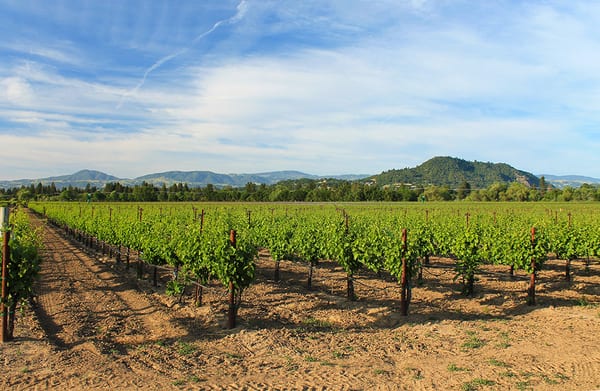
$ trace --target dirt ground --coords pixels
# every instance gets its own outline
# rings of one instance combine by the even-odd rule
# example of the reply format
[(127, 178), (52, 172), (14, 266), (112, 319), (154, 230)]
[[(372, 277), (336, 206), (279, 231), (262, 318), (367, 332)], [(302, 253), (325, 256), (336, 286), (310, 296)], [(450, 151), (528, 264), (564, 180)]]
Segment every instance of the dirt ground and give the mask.
[(449, 260), (432, 258), (432, 267), (423, 271), (424, 283), (414, 288), (409, 317), (399, 316), (399, 286), (391, 278), (363, 272), (356, 279), (357, 302), (345, 300), (345, 276), (334, 263), (323, 262), (315, 272), (314, 290), (306, 290), (307, 266), (286, 261), (281, 263), (281, 281), (273, 281), (274, 263), (265, 251), (260, 254), (256, 283), (245, 292), (237, 329), (226, 330), (227, 291), (216, 282), (204, 290), (203, 305), (197, 308), (192, 304), (191, 287), (181, 302), (163, 293), (169, 272), (162, 272), (159, 287), (155, 288), (149, 278), (136, 280), (134, 266), (127, 272), (124, 265), (70, 241), (55, 229), (44, 225), (44, 262), (34, 307), (18, 318), (14, 341), (0, 346), (0, 389), (90, 389), (290, 390), (600, 390), (600, 265), (595, 261), (587, 272), (582, 261), (573, 263), (573, 282), (563, 281), (564, 261), (550, 260), (539, 276), (536, 307), (525, 305), (527, 276), (519, 274), (512, 280), (504, 268), (485, 266), (478, 279), (474, 298), (461, 297)]

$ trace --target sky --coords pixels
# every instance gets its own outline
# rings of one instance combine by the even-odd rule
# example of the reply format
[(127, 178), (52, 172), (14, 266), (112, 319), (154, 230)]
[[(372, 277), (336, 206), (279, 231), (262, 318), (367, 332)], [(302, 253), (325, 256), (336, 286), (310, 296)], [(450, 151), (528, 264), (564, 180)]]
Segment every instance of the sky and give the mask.
[(173, 170), (206, 170), (221, 173), (253, 173), (283, 170), (297, 170), (316, 175), (373, 174), (396, 168), (414, 167), (435, 156), (450, 156), (475, 161), (503, 163), (537, 174), (600, 176), (600, 1), (435, 0), (188, 0), (0, 0), (0, 179), (40, 178), (91, 169), (126, 178)]

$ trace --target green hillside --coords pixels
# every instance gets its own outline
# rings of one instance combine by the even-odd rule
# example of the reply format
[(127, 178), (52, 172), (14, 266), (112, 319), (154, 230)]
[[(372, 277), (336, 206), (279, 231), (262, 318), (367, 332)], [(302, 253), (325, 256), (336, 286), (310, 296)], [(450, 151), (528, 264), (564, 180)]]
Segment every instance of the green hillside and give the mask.
[(447, 186), (451, 188), (459, 187), (461, 183), (468, 182), (472, 188), (485, 188), (496, 182), (510, 183), (517, 182), (532, 186), (538, 186), (539, 178), (532, 174), (515, 168), (503, 163), (493, 163), (473, 162), (451, 157), (435, 157), (414, 168), (393, 169), (368, 178), (380, 186), (400, 184), (407, 184), (421, 186), (426, 186), (431, 184), (439, 186)]

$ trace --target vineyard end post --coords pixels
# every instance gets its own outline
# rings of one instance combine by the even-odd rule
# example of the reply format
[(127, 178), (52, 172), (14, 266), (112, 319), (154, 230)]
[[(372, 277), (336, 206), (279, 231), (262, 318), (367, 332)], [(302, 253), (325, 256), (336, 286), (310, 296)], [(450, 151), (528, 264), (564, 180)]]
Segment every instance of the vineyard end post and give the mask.
[[(236, 313), (235, 292), (235, 288), (233, 282), (229, 281), (229, 301), (228, 324), (228, 329), (232, 329), (236, 327)], [(230, 232), (230, 245), (235, 248), (236, 246), (236, 231), (232, 229)]]
[(2, 272), (1, 297), (0, 310), (2, 318), (1, 331), (0, 329), (1, 334), (0, 339), (2, 343), (7, 342), (9, 334), (8, 333), (8, 308), (5, 303), (8, 295), (7, 288), (8, 266), (10, 259), (10, 252), (9, 245), (10, 235), (10, 231), (5, 231), (3, 234), (2, 257)]
[(402, 228), (402, 249), (401, 282), (401, 292), (400, 311), (402, 316), (408, 316), (408, 287), (407, 264), (406, 258), (407, 246), (407, 232), (406, 228)]
[[(530, 275), (530, 282), (528, 292), (527, 304), (532, 306), (536, 304), (535, 301), (535, 291), (536, 267), (536, 263), (535, 256), (532, 256), (531, 263), (531, 267), (532, 271)], [(533, 248), (535, 245), (535, 237), (536, 231), (535, 227), (531, 227), (531, 244)]]

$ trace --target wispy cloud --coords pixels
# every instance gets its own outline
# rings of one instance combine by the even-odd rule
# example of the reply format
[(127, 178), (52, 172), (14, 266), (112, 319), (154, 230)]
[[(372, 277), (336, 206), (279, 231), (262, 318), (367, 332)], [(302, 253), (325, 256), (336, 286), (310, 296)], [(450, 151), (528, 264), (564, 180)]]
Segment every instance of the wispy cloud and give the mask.
[(217, 21), (210, 29), (204, 32), (193, 39), (190, 46), (178, 50), (161, 58), (149, 67), (144, 73), (141, 79), (135, 87), (131, 90), (122, 95), (121, 99), (117, 105), (117, 109), (121, 108), (126, 98), (136, 94), (146, 81), (149, 75), (164, 64), (189, 51), (191, 47), (201, 40), (207, 37), (222, 25), (230, 24), (234, 24), (241, 21), (247, 11), (248, 6), (246, 0), (242, 0), (236, 8), (237, 10), (236, 14), (229, 18)]

